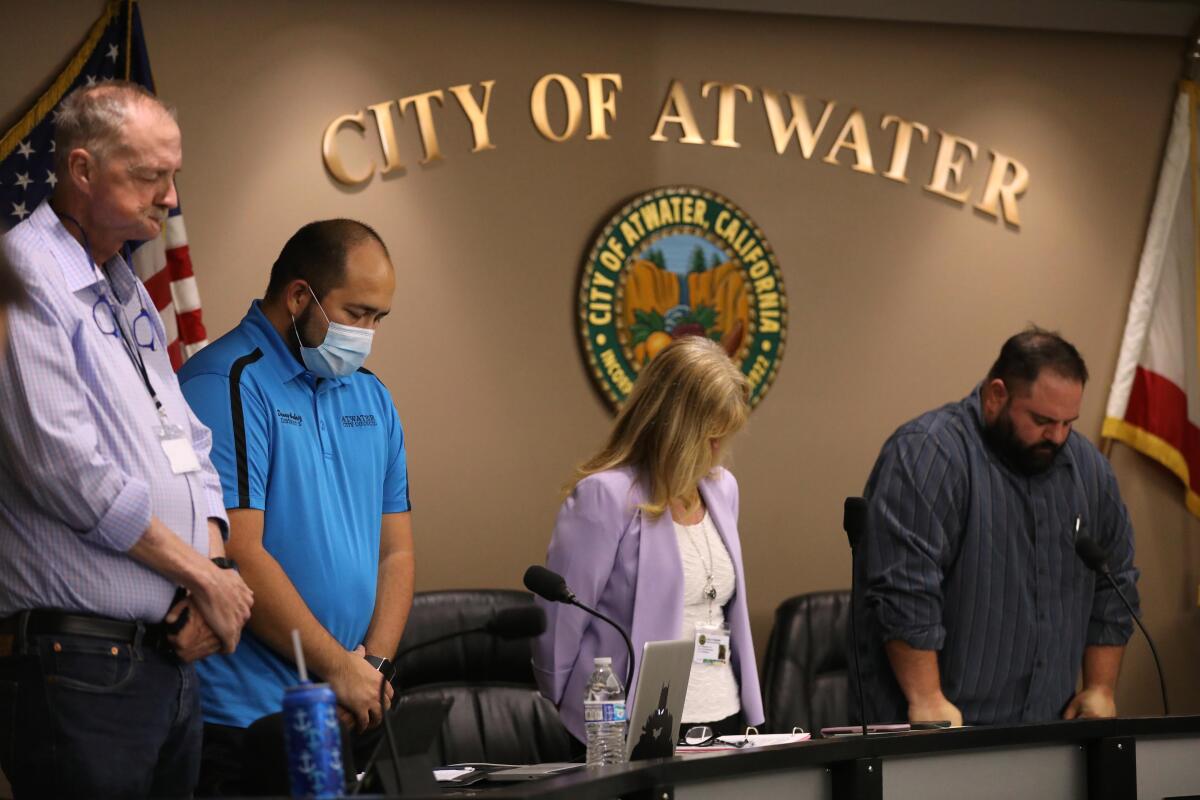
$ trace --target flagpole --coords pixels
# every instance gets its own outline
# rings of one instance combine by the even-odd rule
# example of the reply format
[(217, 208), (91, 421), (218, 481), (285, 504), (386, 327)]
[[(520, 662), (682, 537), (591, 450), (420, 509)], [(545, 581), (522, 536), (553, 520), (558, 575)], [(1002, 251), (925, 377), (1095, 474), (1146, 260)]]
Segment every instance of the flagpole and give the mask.
[(130, 80), (133, 59), (132, 48), (133, 14), (134, 3), (133, 0), (127, 0), (125, 7), (125, 21), (126, 25), (125, 38), (125, 63), (124, 78), (126, 81)]

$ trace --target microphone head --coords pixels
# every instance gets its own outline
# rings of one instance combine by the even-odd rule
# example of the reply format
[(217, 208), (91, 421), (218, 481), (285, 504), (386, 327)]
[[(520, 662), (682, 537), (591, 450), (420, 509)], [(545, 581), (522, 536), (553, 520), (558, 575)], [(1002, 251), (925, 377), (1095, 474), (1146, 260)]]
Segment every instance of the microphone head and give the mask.
[(866, 527), (867, 511), (867, 503), (863, 497), (846, 497), (844, 504), (843, 527), (848, 537), (852, 549), (856, 548)]
[(498, 610), (488, 622), (485, 628), (488, 632), (505, 639), (510, 639), (536, 637), (544, 632), (546, 628), (546, 617), (543, 609), (534, 605), (506, 607)]
[(1107, 574), (1109, 570), (1107, 554), (1092, 538), (1082, 537), (1075, 541), (1075, 550), (1080, 559), (1092, 570), (1101, 574)]
[(560, 575), (540, 565), (531, 565), (524, 574), (524, 585), (530, 591), (546, 600), (553, 602), (570, 602), (573, 596), (567, 586), (565, 579)]

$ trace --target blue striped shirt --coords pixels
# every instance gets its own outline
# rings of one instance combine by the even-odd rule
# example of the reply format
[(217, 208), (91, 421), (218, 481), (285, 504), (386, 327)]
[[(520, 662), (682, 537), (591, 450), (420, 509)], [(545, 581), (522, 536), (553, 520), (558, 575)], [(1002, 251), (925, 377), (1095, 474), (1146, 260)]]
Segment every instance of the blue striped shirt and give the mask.
[[(9, 310), (9, 352), (0, 365), (0, 618), (25, 609), (51, 608), (154, 623), (163, 619), (176, 588), (172, 582), (130, 558), (125, 552), (143, 535), (153, 515), (203, 555), (209, 551), (208, 518), (225, 519), (219, 479), (208, 458), (210, 432), (189, 412), (165, 350), (166, 335), (150, 297), (119, 254), (106, 264), (112, 283), (101, 274), (45, 201), (3, 238), (3, 247), (31, 292), (28, 305)], [(155, 406), (116, 329), (112, 308), (102, 298), (120, 306), (169, 421), (190, 435), (203, 471), (174, 476), (155, 431), (161, 426)]]
[(1116, 593), (1081, 562), (1074, 550), (1076, 519), (1080, 520), (1080, 536), (1092, 537), (1109, 554), (1113, 574), (1131, 603), (1138, 608), (1132, 527), (1108, 461), (1085, 438), (1073, 431), (1048, 472), (1030, 477), (1011, 470), (985, 445), (978, 387), (966, 399), (925, 414), (901, 427), (885, 444), (867, 484), (868, 516), (866, 536), (855, 560), (860, 646), (869, 722), (906, 720), (908, 706), (891, 670), (883, 644), (898, 639), (919, 650), (937, 650), (944, 695), (961, 710), (966, 724), (1000, 724), (1058, 719), (1074, 693), (1086, 645), (1123, 645), (1132, 633), (1132, 621)]

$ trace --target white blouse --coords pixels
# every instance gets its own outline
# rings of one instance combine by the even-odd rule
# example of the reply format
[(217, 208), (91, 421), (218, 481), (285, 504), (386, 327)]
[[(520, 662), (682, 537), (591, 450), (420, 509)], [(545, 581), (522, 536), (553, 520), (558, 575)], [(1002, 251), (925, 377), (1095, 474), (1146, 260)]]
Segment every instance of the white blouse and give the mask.
[[(736, 576), (730, 556), (712, 520), (707, 511), (701, 523), (691, 526), (674, 523), (682, 565), (684, 594), (683, 623), (679, 638), (694, 639), (696, 625), (726, 627), (724, 608), (736, 590)], [(740, 690), (729, 661), (723, 664), (700, 664), (693, 662), (681, 722), (694, 723), (719, 721), (740, 711)], [(709, 573), (717, 596), (710, 600), (706, 595)], [(748, 642), (731, 642), (731, 646), (746, 647)]]

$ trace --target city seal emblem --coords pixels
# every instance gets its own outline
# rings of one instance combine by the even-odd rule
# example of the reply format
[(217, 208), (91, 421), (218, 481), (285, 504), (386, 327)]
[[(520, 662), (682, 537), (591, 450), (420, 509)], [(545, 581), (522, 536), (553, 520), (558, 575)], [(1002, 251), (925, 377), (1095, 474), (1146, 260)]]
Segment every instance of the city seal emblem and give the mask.
[(578, 300), (578, 316), (584, 354), (600, 391), (616, 410), (628, 395), (640, 370), (674, 339), (690, 335), (707, 337), (719, 343), (750, 381), (752, 407), (762, 401), (777, 374), (786, 339), (787, 305), (783, 282), (771, 248), (757, 225), (731, 201), (710, 191), (690, 186), (654, 189), (628, 203), (606, 223), (584, 263)]

